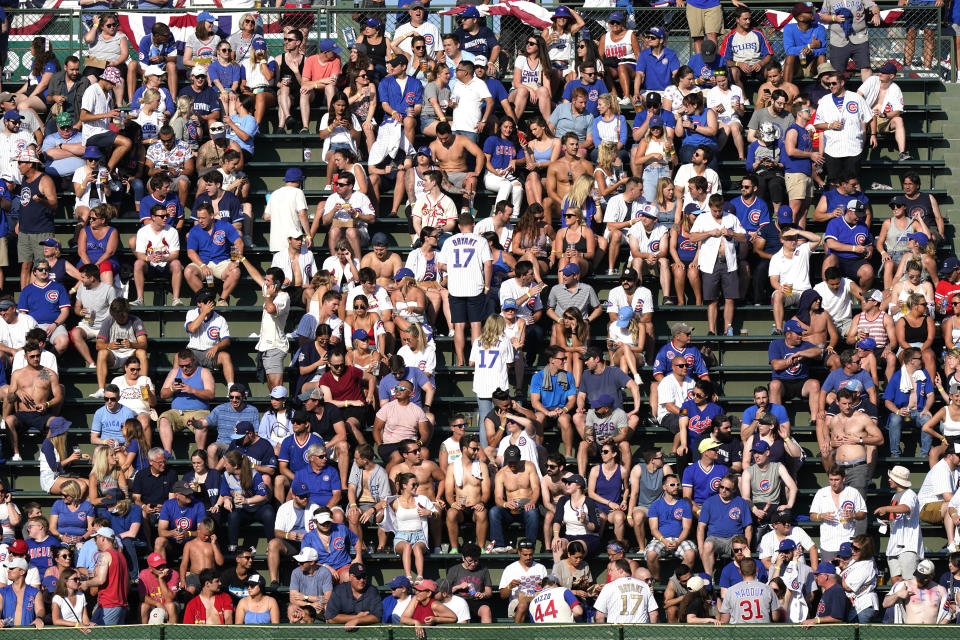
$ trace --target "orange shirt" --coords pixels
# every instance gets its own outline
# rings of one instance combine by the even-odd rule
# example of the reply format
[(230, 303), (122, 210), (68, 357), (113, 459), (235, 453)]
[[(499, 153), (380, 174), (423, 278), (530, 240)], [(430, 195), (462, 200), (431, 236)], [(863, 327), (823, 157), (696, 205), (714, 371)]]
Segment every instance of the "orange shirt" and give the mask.
[(331, 77), (337, 75), (341, 72), (341, 63), (339, 58), (334, 58), (332, 61), (324, 63), (320, 61), (319, 55), (312, 55), (305, 62), (302, 75), (304, 81), (303, 84), (308, 86), (311, 82)]

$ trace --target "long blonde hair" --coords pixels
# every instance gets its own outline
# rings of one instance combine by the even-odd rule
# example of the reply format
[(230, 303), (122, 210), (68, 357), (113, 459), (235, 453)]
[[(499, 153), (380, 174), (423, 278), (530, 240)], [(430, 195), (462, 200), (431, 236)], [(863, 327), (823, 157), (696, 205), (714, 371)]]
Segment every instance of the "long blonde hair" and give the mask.
[(641, 320), (641, 314), (637, 313), (634, 313), (627, 328), (629, 333), (633, 337), (634, 344), (638, 344), (640, 332), (644, 329)]
[(615, 96), (611, 93), (606, 93), (599, 96), (598, 101), (603, 101), (615, 118), (619, 117), (621, 114), (619, 102)]
[(666, 188), (673, 185), (673, 180), (668, 177), (663, 177), (658, 180), (656, 188), (656, 194), (655, 198), (656, 204), (662, 207), (666, 206), (666, 201), (665, 192)]
[(194, 99), (188, 95), (182, 94), (178, 96), (176, 103), (176, 110), (171, 120), (178, 118), (186, 119), (190, 110), (191, 110), (194, 104)]
[(109, 475), (114, 475), (119, 486), (120, 480), (120, 471), (118, 466), (111, 464), (109, 457), (113, 450), (109, 445), (102, 444), (95, 447), (94, 452), (92, 470), (96, 479), (100, 482)]
[(492, 348), (497, 345), (500, 340), (504, 336), (506, 325), (505, 319), (499, 314), (491, 314), (485, 321), (480, 339), (481, 346), (486, 349)]
[(564, 204), (568, 206), (573, 205), (581, 209), (581, 215), (586, 201), (594, 187), (595, 181), (594, 176), (584, 173), (577, 177), (564, 199)]
[(607, 172), (610, 170), (614, 161), (617, 157), (617, 144), (611, 141), (603, 141), (598, 148), (598, 155), (597, 166)]
[(416, 346), (416, 352), (423, 352), (426, 348), (428, 344), (427, 336), (421, 324), (417, 322), (411, 322), (404, 331), (414, 339)]
[(67, 457), (66, 442), (67, 434), (65, 433), (60, 434), (60, 435), (48, 438), (55, 450), (61, 461)]

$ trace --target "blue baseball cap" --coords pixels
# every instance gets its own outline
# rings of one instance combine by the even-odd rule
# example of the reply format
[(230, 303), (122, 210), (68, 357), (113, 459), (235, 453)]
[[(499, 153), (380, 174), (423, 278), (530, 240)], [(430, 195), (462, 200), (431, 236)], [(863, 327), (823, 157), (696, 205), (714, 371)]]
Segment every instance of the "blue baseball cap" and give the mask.
[(22, 117), (18, 110), (12, 109), (5, 112), (3, 116), (3, 120), (22, 120)]
[(614, 399), (612, 395), (604, 393), (599, 395), (591, 401), (592, 408), (612, 408), (614, 404)]
[(329, 39), (322, 39), (318, 45), (318, 51), (323, 52), (333, 52), (339, 55), (342, 50), (335, 40), (327, 38)]
[(366, 330), (362, 329), (357, 329), (352, 332), (351, 336), (352, 340), (357, 341), (365, 341), (369, 339), (369, 334)]
[(849, 378), (840, 384), (840, 389), (845, 389), (859, 393), (862, 393), (864, 388), (862, 382), (855, 378)]
[(571, 262), (565, 265), (561, 271), (562, 274), (567, 276), (576, 275), (580, 275), (580, 268), (575, 262)]
[(614, 11), (609, 14), (608, 22), (612, 22), (625, 23), (626, 19), (624, 12), (620, 11)]
[(701, 215), (702, 211), (699, 205), (695, 203), (691, 202), (686, 205), (682, 211), (686, 214), (692, 214)]
[(793, 212), (789, 205), (781, 205), (777, 211), (777, 215), (778, 223), (783, 224), (793, 224)]
[(909, 240), (914, 240), (919, 244), (921, 248), (925, 248), (929, 241), (929, 237), (925, 234), (920, 232), (912, 233), (906, 235)]
[(832, 564), (828, 562), (820, 562), (816, 569), (815, 574), (836, 574), (836, 567)]
[(725, 202), (722, 206), (721, 210), (723, 214), (731, 214), (736, 215), (737, 211), (736, 206), (731, 202)]
[(301, 497), (306, 497), (310, 495), (310, 490), (308, 486), (305, 482), (301, 481), (296, 483), (291, 487), (291, 491), (294, 496)]
[(411, 581), (407, 577), (403, 576), (398, 576), (389, 582), (387, 586), (391, 589), (401, 588), (410, 589), (412, 586)]
[(634, 315), (634, 310), (628, 306), (619, 308), (616, 324), (619, 328), (624, 328), (628, 327), (630, 322)]
[(215, 17), (211, 13), (207, 11), (202, 11), (197, 17), (197, 21), (200, 22), (206, 21), (212, 23), (216, 21)]
[(38, 243), (39, 245), (43, 246), (54, 247), (58, 249), (62, 248), (60, 243), (54, 238), (50, 237)]
[(471, 6), (466, 7), (466, 9), (460, 13), (460, 18), (480, 18), (481, 14), (475, 6), (471, 5)]
[(767, 453), (770, 449), (770, 445), (765, 441), (761, 439), (757, 438), (754, 443), (752, 448), (752, 452), (759, 453)]
[(410, 268), (403, 268), (399, 269), (393, 277), (394, 281), (398, 282), (406, 277), (415, 277), (414, 273)]
[(90, 159), (101, 160), (103, 159), (103, 155), (99, 148), (94, 146), (86, 146), (84, 152), (81, 157), (84, 159)]
[(249, 433), (253, 433), (255, 430), (254, 425), (248, 421), (240, 421), (235, 426), (232, 438), (234, 440), (240, 439)]
[(795, 541), (788, 538), (781, 541), (778, 547), (778, 552), (787, 552), (794, 551), (797, 546)]
[(284, 177), (284, 182), (304, 182), (304, 173), (298, 168), (294, 167), (286, 170)]
[(432, 159), (432, 152), (429, 146), (424, 145), (417, 149), (417, 155), (423, 155), (427, 157)]
[(866, 350), (873, 350), (877, 348), (877, 344), (874, 338), (870, 337), (867, 337), (859, 341), (855, 344), (858, 348)]
[(517, 310), (518, 306), (516, 300), (513, 298), (506, 298), (502, 304), (502, 310), (509, 310), (507, 309)]
[(960, 270), (960, 259), (954, 256), (950, 256), (943, 261), (939, 270), (939, 274), (947, 274), (951, 273), (956, 270)]
[(255, 51), (267, 51), (267, 46), (265, 40), (261, 35), (255, 35), (252, 41), (252, 49)]
[(372, 17), (368, 17), (363, 23), (366, 27), (380, 28), (384, 25), (378, 20)]
[(665, 31), (659, 26), (652, 26), (645, 30), (644, 35), (649, 34), (654, 36), (659, 39), (665, 39), (666, 35)]
[(784, 332), (791, 332), (799, 334), (802, 334), (804, 330), (802, 326), (798, 321), (794, 320), (790, 320), (785, 323), (784, 328)]
[(840, 558), (849, 558), (853, 556), (852, 544), (849, 542), (843, 542), (840, 546), (836, 554)]
[(565, 6), (560, 6), (555, 9), (553, 16), (552, 14), (551, 20), (563, 17), (566, 18), (572, 18), (572, 14), (569, 8)]
[(659, 128), (663, 128), (664, 124), (663, 119), (659, 116), (654, 116), (650, 118), (649, 125), (649, 129)]

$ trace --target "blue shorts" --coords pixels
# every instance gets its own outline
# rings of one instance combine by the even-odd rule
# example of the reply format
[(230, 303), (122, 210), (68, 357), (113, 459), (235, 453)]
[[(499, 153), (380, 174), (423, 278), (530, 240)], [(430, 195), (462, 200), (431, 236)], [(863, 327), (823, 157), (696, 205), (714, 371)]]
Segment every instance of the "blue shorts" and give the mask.
[(429, 548), (426, 538), (421, 530), (415, 531), (397, 531), (394, 535), (394, 550), (397, 551), (397, 545), (402, 542), (406, 542), (412, 547), (416, 546), (417, 543), (422, 543), (424, 546)]

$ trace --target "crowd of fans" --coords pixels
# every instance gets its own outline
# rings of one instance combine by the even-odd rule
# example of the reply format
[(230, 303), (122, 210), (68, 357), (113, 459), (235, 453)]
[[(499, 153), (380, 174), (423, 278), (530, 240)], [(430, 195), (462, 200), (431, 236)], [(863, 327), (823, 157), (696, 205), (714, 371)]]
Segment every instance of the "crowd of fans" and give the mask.
[[(344, 52), (334, 39), (311, 44), (295, 13), (285, 17), (281, 53), (271, 56), (254, 12), (240, 16), (235, 34), (217, 33), (215, 16), (205, 11), (182, 44), (160, 20), (132, 50), (113, 12), (90, 17), (84, 58), (57, 59), (43, 36), (32, 41), (32, 67), (23, 88), (0, 94), (0, 266), (20, 265), (19, 295), (0, 294), (3, 424), (9, 461), (21, 464), (24, 442), (38, 442), (40, 488), (58, 498), (49, 511), (4, 489), (0, 506), (0, 626), (145, 623), (240, 624), (329, 622), (344, 625), (491, 622), (502, 599), (512, 620), (713, 623), (951, 622), (956, 616), (960, 561), (958, 324), (960, 259), (937, 253), (947, 240), (938, 203), (909, 172), (878, 232), (860, 181), (863, 150), (887, 143), (909, 161), (902, 95), (889, 60), (872, 71), (867, 27), (880, 19), (873, 2), (796, 3), (784, 32), (781, 60), (739, 1), (727, 34), (718, 0), (694, 0), (685, 5), (693, 54), (683, 64), (659, 24), (636, 29), (635, 16), (619, 9), (589, 24), (573, 7), (557, 7), (546, 30), (524, 29), (516, 54), (502, 45), (477, 6), (461, 10), (456, 31), (441, 35), (422, 0), (413, 0), (386, 21), (358, 14), (360, 37)], [(662, 305), (706, 304), (708, 333), (734, 336), (735, 304), (772, 305), (768, 380), (741, 416), (726, 409), (711, 375), (716, 355), (692, 342), (693, 327), (676, 321), (663, 345), (654, 332), (655, 290)], [(233, 293), (252, 282), (262, 290), (262, 317), (253, 350), (270, 405), (261, 413), (238, 373), (229, 323)], [(308, 147), (303, 168), (291, 167), (260, 213), (250, 203), (256, 137), (267, 130), (297, 132)], [(71, 346), (97, 377), (88, 455), (73, 440), (59, 368)], [(187, 340), (160, 371), (146, 326), (150, 289), (157, 305), (181, 306)], [(808, 500), (796, 480), (816, 466), (791, 433), (796, 401), (806, 404), (829, 482)], [(439, 407), (436, 378), (443, 365), (472, 368), (477, 414)], [(951, 553), (943, 576), (925, 556), (920, 522), (942, 527)], [(399, 555), (402, 570), (383, 599), (371, 581), (386, 553)], [(269, 221), (270, 268), (251, 265), (255, 217)], [(907, 468), (892, 463), (918, 446), (931, 469), (916, 492)], [(55, 218), (64, 205), (77, 220), (67, 259), (55, 235)], [(725, 201), (721, 156), (739, 158), (740, 196)], [(890, 505), (867, 509), (867, 490), (878, 473), (890, 485)], [(325, 169), (327, 195), (310, 211), (303, 183)], [(178, 441), (191, 439), (190, 470), (181, 477), (168, 465)], [(382, 230), (403, 207), (408, 221), (400, 246)], [(494, 587), (487, 564), (497, 554), (517, 556)], [(450, 555), (443, 580), (428, 577), (427, 555)], [(115, 216), (140, 218), (140, 229), (127, 238), (109, 223)], [(259, 537), (266, 538), (268, 578), (253, 569)], [(451, 362), (436, 351), (440, 331), (454, 338)], [(596, 294), (597, 274), (617, 278), (605, 301)], [(872, 520), (886, 538), (885, 564), (867, 527)], [(590, 565), (606, 554), (606, 582), (597, 584)], [(658, 432), (674, 437), (668, 452), (648, 445)], [(535, 560), (536, 549), (552, 556), (552, 571)], [(816, 544), (798, 521), (820, 527)]]

